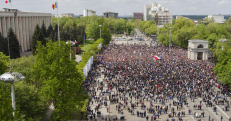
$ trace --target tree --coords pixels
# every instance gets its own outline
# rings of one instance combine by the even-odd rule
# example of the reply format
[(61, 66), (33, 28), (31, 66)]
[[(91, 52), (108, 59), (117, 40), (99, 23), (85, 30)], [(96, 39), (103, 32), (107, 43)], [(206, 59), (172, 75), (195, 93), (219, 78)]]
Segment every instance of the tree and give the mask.
[(10, 94), (11, 95), (10, 89), (10, 85), (9, 83), (5, 83), (1, 81), (0, 82), (0, 101), (1, 99), (0, 104), (0, 114), (1, 112), (0, 119), (1, 121), (5, 121), (14, 120), (14, 118), (12, 114), (13, 110), (11, 100)]
[[(75, 110), (79, 100), (77, 95), (81, 93), (79, 89), (81, 89), (81, 84), (83, 80), (83, 74), (78, 71), (74, 59), (70, 61), (69, 56), (69, 46), (65, 44), (64, 40), (60, 42), (60, 46), (57, 46), (59, 42), (54, 42), (48, 41), (47, 46), (43, 46), (39, 41), (38, 44), (36, 54), (36, 60), (33, 69), (32, 74), (36, 83), (45, 84), (42, 88), (40, 93), (48, 98), (50, 98), (51, 97), (54, 101), (54, 105), (55, 109), (52, 113), (52, 120), (59, 120), (70, 119), (70, 113)], [(74, 54), (72, 51), (72, 55)]]
[(217, 60), (218, 60), (218, 64), (217, 62), (216, 67), (215, 66), (213, 70), (217, 73), (217, 74), (222, 83), (223, 84), (229, 86), (230, 90), (231, 88), (231, 80), (230, 82), (231, 75), (230, 77), (231, 71), (230, 72), (231, 64), (231, 54), (228, 52), (224, 50), (225, 51), (220, 52), (219, 56)]
[(37, 24), (35, 28), (35, 30), (32, 37), (32, 45), (31, 46), (32, 50), (32, 54), (35, 55), (36, 51), (37, 41), (42, 41), (40, 42), (44, 45), (46, 45), (46, 41), (44, 36), (38, 24)]
[(143, 21), (143, 16), (141, 16), (141, 21)]
[(8, 52), (8, 43), (7, 39), (2, 36), (1, 31), (0, 33), (0, 52), (3, 52), (3, 54), (7, 54)]
[(48, 37), (48, 35), (46, 31), (46, 27), (44, 21), (43, 22), (41, 28), (42, 34), (43, 32), (44, 37)]
[(74, 21), (72, 28), (70, 36), (71, 40), (73, 41), (77, 40), (77, 25)]
[(86, 30), (86, 34), (89, 38), (93, 38), (95, 41), (100, 38), (100, 28), (98, 23), (91, 23), (87, 25)]
[(216, 34), (214, 33), (210, 35), (209, 36), (207, 39), (208, 42), (209, 40), (209, 48), (212, 48), (217, 38)]
[[(8, 33), (9, 44), (10, 56), (11, 59), (20, 58), (20, 57), (19, 42), (15, 34), (14, 33), (12, 28), (9, 28)], [(9, 54), (8, 50), (6, 55), (8, 56)]]
[(50, 24), (46, 32), (47, 36), (45, 37), (52, 37), (50, 39), (54, 40), (53, 39), (53, 35), (54, 31), (52, 25)]
[(111, 36), (110, 31), (107, 25), (106, 21), (105, 20), (103, 27), (102, 25), (102, 30), (101, 35), (102, 33), (102, 38), (104, 39), (106, 44), (108, 44), (111, 40)]
[(31, 118), (31, 119), (36, 120), (42, 120), (42, 118), (46, 117), (47, 107), (49, 106), (48, 103), (48, 98), (45, 98), (43, 95), (39, 94), (39, 89), (35, 86), (37, 85), (30, 85), (24, 81), (22, 80), (14, 84), (15, 86), (15, 95), (17, 107), (17, 111), (18, 110), (20, 114), (25, 115), (24, 119), (25, 118), (27, 120)]
[(10, 59), (1, 52), (0, 53), (0, 61), (1, 59), (0, 64), (0, 75), (4, 73), (5, 73), (8, 68), (8, 61)]

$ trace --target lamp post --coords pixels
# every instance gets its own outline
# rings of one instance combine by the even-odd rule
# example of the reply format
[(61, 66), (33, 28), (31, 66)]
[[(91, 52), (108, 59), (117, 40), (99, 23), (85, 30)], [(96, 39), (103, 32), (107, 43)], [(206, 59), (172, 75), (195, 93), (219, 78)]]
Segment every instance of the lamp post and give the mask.
[(71, 41), (67, 41), (66, 44), (69, 45), (70, 43), (70, 62), (71, 60), (71, 46), (74, 46), (75, 44), (75, 42)]
[(224, 42), (228, 41), (226, 39), (222, 39), (218, 41), (223, 42), (222, 47), (222, 52), (224, 49)]
[[(11, 83), (11, 93), (12, 105), (14, 112), (16, 109), (15, 99), (14, 88), (13, 83), (19, 81), (24, 78), (25, 78), (23, 75), (17, 72), (13, 72), (11, 71), (6, 73), (5, 73), (0, 76), (0, 80), (7, 83)], [(13, 113), (13, 118), (15, 115), (13, 111)]]
[(170, 31), (170, 35), (169, 42), (169, 53), (171, 50), (170, 51), (171, 42), (171, 31), (172, 27), (169, 27)]
[(101, 38), (101, 29), (102, 25), (99, 25), (100, 29), (100, 40)]

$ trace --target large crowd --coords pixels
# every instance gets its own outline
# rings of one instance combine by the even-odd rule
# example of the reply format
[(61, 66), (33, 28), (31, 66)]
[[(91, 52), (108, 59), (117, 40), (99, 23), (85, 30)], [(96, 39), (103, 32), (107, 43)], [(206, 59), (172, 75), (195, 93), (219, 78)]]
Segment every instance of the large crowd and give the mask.
[[(182, 108), (183, 106), (188, 104), (187, 99), (188, 97), (192, 102), (196, 98), (202, 98), (204, 103), (209, 106), (213, 106), (219, 103), (223, 103), (226, 110), (229, 106), (226, 95), (230, 95), (226, 86), (221, 85), (218, 81), (213, 69), (216, 65), (208, 60), (196, 60), (196, 61), (188, 59), (187, 54), (187, 50), (180, 48), (174, 46), (170, 48), (162, 45), (154, 46), (150, 45), (130, 44), (126, 43), (119, 45), (113, 43), (106, 46), (108, 47), (103, 48), (101, 54), (97, 54), (97, 59), (94, 63), (92, 69), (89, 73), (87, 80), (89, 80), (82, 84), (91, 96), (89, 103), (91, 106), (91, 101), (100, 102), (98, 106), (94, 109), (96, 113), (100, 105), (100, 104), (106, 100), (116, 103), (116, 111), (123, 113), (122, 107), (128, 107), (127, 109), (132, 112), (134, 106), (141, 106), (141, 108), (148, 109), (147, 111), (153, 114), (150, 120), (153, 120), (161, 115), (161, 112), (169, 115), (169, 118), (175, 115), (179, 117), (191, 112), (177, 112), (178, 108)], [(96, 91), (102, 89), (104, 83), (107, 83), (107, 92), (109, 92), (109, 99), (107, 99), (101, 95), (101, 97), (96, 95)], [(148, 118), (150, 117), (146, 117), (146, 110), (142, 112), (136, 111), (137, 116), (142, 116)], [(98, 82), (97, 77), (104, 75), (104, 81), (101, 83)], [(145, 100), (149, 102), (151, 106), (147, 107), (144, 103)], [(177, 109), (171, 108), (171, 104), (177, 106)], [(95, 115), (92, 110), (89, 105), (88, 110), (93, 113), (90, 113)], [(201, 105), (195, 105), (196, 108), (201, 109)], [(163, 105), (155, 105), (158, 101)], [(117, 91), (112, 92), (113, 88)], [(136, 99), (135, 103), (132, 99)], [(127, 106), (129, 102), (131, 106)], [(98, 86), (94, 85), (98, 83)], [(178, 119), (182, 121), (182, 118)], [(203, 111), (202, 115), (204, 115)]]

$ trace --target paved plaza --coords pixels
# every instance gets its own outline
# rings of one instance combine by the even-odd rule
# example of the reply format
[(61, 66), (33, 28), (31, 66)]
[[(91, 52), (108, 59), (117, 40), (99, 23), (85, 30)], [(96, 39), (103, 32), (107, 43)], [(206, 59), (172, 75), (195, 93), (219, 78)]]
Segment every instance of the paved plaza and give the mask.
[[(96, 108), (100, 102), (97, 102), (92, 96), (92, 100), (90, 103), (90, 107), (94, 114), (97, 121), (102, 121), (109, 120), (114, 121), (116, 116), (118, 121), (122, 115), (124, 120), (131, 121), (147, 121), (148, 116), (148, 121), (152, 121), (151, 117), (156, 116), (156, 121), (178, 121), (181, 116), (182, 121), (210, 121), (225, 121), (230, 121), (231, 113), (229, 105), (226, 112), (223, 104), (212, 104), (218, 109), (214, 112), (214, 107), (209, 107), (206, 103), (202, 101), (202, 97), (197, 96), (191, 98), (191, 96), (187, 95), (186, 96), (182, 107), (179, 105), (173, 105), (173, 102), (180, 102), (175, 95), (173, 99), (169, 97), (162, 103), (158, 97), (159, 95), (154, 94), (155, 96), (153, 98), (145, 97), (141, 102), (140, 99), (132, 98), (129, 95), (129, 93), (121, 92), (114, 87), (111, 89), (109, 88), (111, 83), (117, 83), (115, 78), (110, 79), (104, 75), (106, 68), (101, 66), (97, 71), (97, 73), (102, 74), (95, 79), (100, 82), (94, 83), (94, 89), (101, 87), (103, 90), (98, 89), (95, 96), (103, 99), (102, 105), (100, 107), (97, 111)], [(130, 44), (134, 45), (135, 44), (153, 46), (157, 46), (157, 42), (147, 41), (147, 38), (146, 41), (114, 41), (112, 42), (118, 45), (123, 44)], [(167, 107), (167, 114), (162, 110), (158, 117), (157, 112), (155, 115), (151, 112), (149, 110), (150, 107), (156, 107), (158, 106), (163, 108), (163, 109)], [(223, 96), (219, 93), (218, 83), (214, 82), (210, 82), (213, 83), (211, 88), (217, 96)], [(170, 112), (174, 108), (176, 115), (169, 117)], [(195, 90), (191, 87), (187, 89), (187, 94), (189, 94), (191, 90)], [(144, 114), (146, 111), (146, 116), (141, 117), (141, 115), (137, 115), (138, 112)], [(118, 88), (126, 87), (125, 85), (121, 84)], [(225, 97), (230, 103), (231, 98), (229, 97)], [(141, 103), (144, 103), (145, 108), (141, 108)], [(112, 98), (117, 100), (113, 102), (108, 100), (112, 99)], [(100, 116), (97, 116), (97, 112), (98, 112), (102, 112)], [(136, 103), (134, 110), (131, 105)], [(201, 105), (201, 110), (198, 109), (197, 105)], [(126, 104), (123, 98), (125, 96), (127, 104)], [(140, 94), (146, 95), (144, 91)], [(107, 106), (104, 105), (105, 102), (107, 102)], [(184, 115), (181, 114), (184, 112)], [(140, 32), (136, 32), (140, 34)], [(120, 104), (120, 111), (119, 109)], [(152, 103), (149, 102), (152, 101)], [(109, 111), (106, 110), (109, 109)], [(180, 116), (178, 114), (179, 112)], [(138, 101), (138, 106), (137, 104)], [(189, 112), (190, 109), (190, 114)], [(93, 120), (95, 119), (90, 119)]]

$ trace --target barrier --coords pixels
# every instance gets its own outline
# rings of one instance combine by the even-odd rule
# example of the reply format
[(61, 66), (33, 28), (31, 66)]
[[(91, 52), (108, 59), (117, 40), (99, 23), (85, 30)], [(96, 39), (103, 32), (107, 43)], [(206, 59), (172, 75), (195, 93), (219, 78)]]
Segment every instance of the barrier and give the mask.
[(83, 69), (83, 71), (85, 78), (88, 76), (88, 72), (89, 72), (92, 66), (93, 62), (93, 56), (91, 56), (88, 61), (87, 63)]

